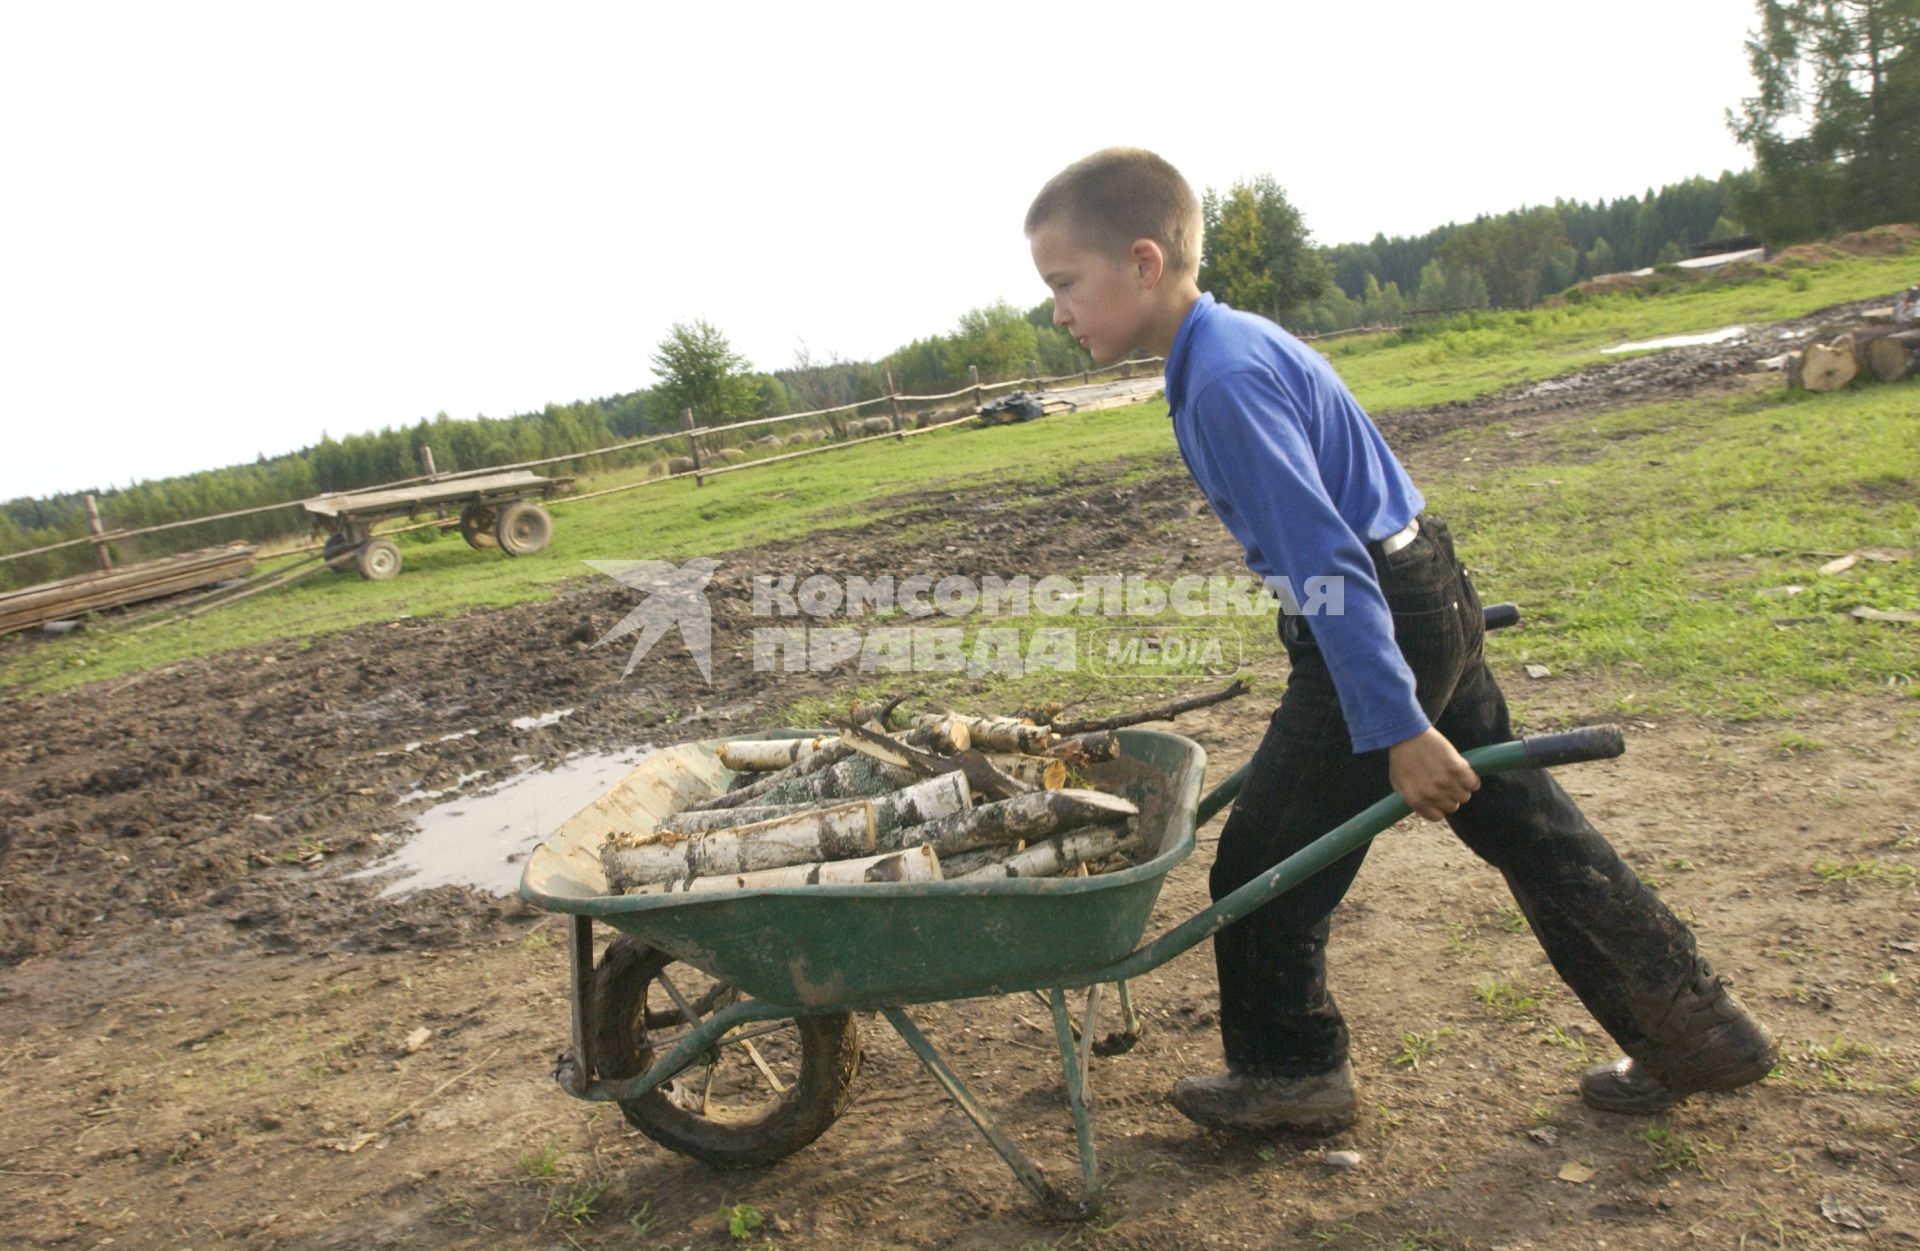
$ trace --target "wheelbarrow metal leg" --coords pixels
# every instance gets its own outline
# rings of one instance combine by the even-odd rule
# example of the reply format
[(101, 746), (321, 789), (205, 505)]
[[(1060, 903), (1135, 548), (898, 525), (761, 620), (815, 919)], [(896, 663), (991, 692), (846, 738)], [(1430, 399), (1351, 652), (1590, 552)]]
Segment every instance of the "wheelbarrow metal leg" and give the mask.
[(1098, 1017), (1099, 998), (1102, 988), (1102, 983), (1095, 983), (1088, 988), (1084, 1018), (1078, 1035), (1080, 1083), (1083, 1102), (1090, 1103), (1089, 1089), (1091, 1070), (1091, 1059)]
[(1051, 991), (1051, 1003), (1058, 1045), (1061, 1052), (1070, 1106), (1074, 1120), (1085, 1194), (1090, 1200), (1095, 1190), (1097, 1165), (1082, 1081), (1082, 1069), (1076, 1057), (1064, 989), (1056, 985)]
[(594, 1058), (591, 1054), (586, 1019), (587, 1003), (593, 976), (593, 950), (592, 919), (584, 915), (573, 915), (568, 918), (570, 966), (570, 1009), (572, 1046), (561, 1058), (556, 1074), (563, 1087), (576, 1097), (582, 1097), (594, 1074)]
[(899, 1007), (889, 1007), (883, 1010), (890, 1024), (916, 1054), (929, 1073), (974, 1124), (1021, 1181), (1042, 1203), (1054, 1208), (1071, 1206), (1068, 1200), (1049, 1183), (1039, 1169), (1004, 1132), (974, 1097), (957, 1075), (949, 1068), (929, 1041)]
[(1123, 1030), (1127, 1035), (1137, 1037), (1140, 1031), (1140, 1022), (1131, 1002), (1129, 982), (1126, 978), (1116, 982), (1122, 1015)]

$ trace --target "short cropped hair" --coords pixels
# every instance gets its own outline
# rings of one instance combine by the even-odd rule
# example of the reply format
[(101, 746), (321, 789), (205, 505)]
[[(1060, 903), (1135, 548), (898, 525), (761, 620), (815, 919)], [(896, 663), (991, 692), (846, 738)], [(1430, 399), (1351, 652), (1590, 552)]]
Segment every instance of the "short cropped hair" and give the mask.
[(1199, 267), (1202, 236), (1202, 209), (1191, 188), (1175, 167), (1154, 153), (1139, 148), (1115, 147), (1098, 151), (1071, 164), (1049, 180), (1032, 203), (1025, 218), (1025, 233), (1030, 236), (1050, 221), (1061, 220), (1089, 246), (1118, 256), (1140, 238), (1156, 241), (1165, 253), (1170, 272), (1195, 275)]

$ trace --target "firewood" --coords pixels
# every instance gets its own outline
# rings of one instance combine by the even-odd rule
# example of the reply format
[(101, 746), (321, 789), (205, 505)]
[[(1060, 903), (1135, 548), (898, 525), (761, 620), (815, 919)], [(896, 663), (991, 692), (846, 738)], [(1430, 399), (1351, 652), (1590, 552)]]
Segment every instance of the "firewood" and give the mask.
[(1830, 344), (1810, 344), (1800, 355), (1797, 383), (1805, 390), (1818, 393), (1829, 393), (1842, 389), (1854, 379), (1858, 371), (1853, 352), (1851, 336), (1844, 335)]
[(1872, 340), (1867, 346), (1868, 366), (1881, 382), (1894, 382), (1920, 372), (1920, 330), (1907, 330), (1887, 334)]
[(1054, 732), (1062, 737), (1080, 736), (1090, 732), (1111, 730), (1152, 721), (1171, 720), (1184, 713), (1236, 698), (1247, 693), (1251, 689), (1245, 681), (1237, 679), (1219, 691), (1211, 694), (1186, 698), (1137, 712), (1104, 718), (1097, 718), (1055, 725)]
[(903, 827), (888, 836), (887, 846), (930, 845), (943, 857), (984, 847), (1024, 840), (1030, 842), (1065, 830), (1112, 822), (1137, 815), (1138, 807), (1124, 798), (1099, 791), (1076, 789), (1038, 791), (974, 807), (970, 812)]
[(853, 803), (839, 807), (791, 815), (749, 825), (685, 836), (675, 836), (639, 846), (622, 846), (620, 840), (610, 841), (602, 850), (602, 863), (607, 879), (617, 893), (634, 886), (698, 877), (724, 875), (875, 854), (876, 820), (872, 803)]
[(954, 771), (963, 772), (975, 796), (989, 800), (1001, 800), (1036, 788), (999, 770), (981, 753), (970, 748), (948, 755), (921, 750), (890, 736), (858, 726), (848, 726), (841, 737), (855, 750), (867, 754), (887, 767), (898, 767), (893, 763), (902, 760), (916, 773), (925, 776)]
[(1053, 876), (1071, 872), (1080, 866), (1119, 854), (1135, 854), (1144, 849), (1144, 841), (1124, 823), (1073, 830), (1034, 844), (999, 861), (960, 875), (949, 875), (949, 880), (991, 880), (1019, 877)]
[(751, 784), (687, 805), (684, 811), (700, 811), (741, 806), (754, 802), (792, 802), (784, 800), (765, 800), (765, 796), (777, 787), (827, 769), (855, 755), (852, 748), (843, 741), (821, 748), (785, 769), (756, 780)]
[(724, 767), (737, 771), (767, 772), (780, 770), (839, 740), (831, 735), (808, 738), (761, 740), (738, 740), (721, 744), (717, 754)]
[(835, 797), (796, 803), (756, 805), (752, 804), (731, 808), (686, 810), (663, 817), (655, 824), (656, 837), (636, 839), (627, 835), (627, 846), (656, 841), (667, 835), (683, 836), (759, 823), (777, 818), (869, 801)]
[(943, 865), (929, 847), (916, 848), (853, 859), (802, 864), (731, 875), (717, 875), (632, 887), (627, 894), (700, 893), (806, 885), (936, 881), (943, 878)]
[(1008, 844), (982, 848), (972, 851), (938, 856), (945, 879), (958, 879), (987, 866), (1001, 863), (1027, 846), (1023, 840)]
[(788, 803), (835, 797), (853, 798), (878, 796), (916, 781), (914, 772), (853, 755), (825, 769), (779, 784), (767, 790), (760, 797), (765, 803)]
[(1048, 749), (1048, 755), (1061, 760), (1071, 769), (1083, 769), (1088, 765), (1117, 759), (1120, 754), (1118, 741), (1111, 730), (1093, 732), (1059, 740)]
[(940, 723), (942, 717), (957, 722), (966, 730), (973, 747), (986, 751), (1042, 752), (1052, 740), (1053, 733), (1049, 728), (1007, 717), (970, 717), (947, 713), (916, 718), (916, 728)]
[(1068, 770), (1066, 762), (1056, 757), (1015, 754), (990, 754), (986, 757), (994, 766), (1016, 780), (1044, 790), (1058, 790), (1065, 786)]

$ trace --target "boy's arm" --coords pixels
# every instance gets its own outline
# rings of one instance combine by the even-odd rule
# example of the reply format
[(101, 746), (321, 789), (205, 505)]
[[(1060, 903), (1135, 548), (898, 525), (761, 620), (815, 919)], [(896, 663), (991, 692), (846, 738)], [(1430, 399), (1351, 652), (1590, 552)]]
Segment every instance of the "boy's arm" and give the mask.
[(1416, 699), (1414, 679), (1394, 640), (1392, 619), (1364, 544), (1340, 516), (1321, 479), (1314, 452), (1295, 414), (1297, 403), (1266, 370), (1250, 370), (1219, 377), (1193, 398), (1190, 437), (1209, 492), (1219, 492), (1241, 519), (1246, 538), (1274, 570), (1286, 570), (1300, 591), (1308, 577), (1331, 576), (1342, 579), (1342, 614), (1314, 617), (1313, 636), (1333, 678), (1355, 753), (1391, 747), (1426, 731), (1430, 726)]
[[(1479, 778), (1448, 740), (1431, 726), (1417, 702), (1414, 679), (1393, 637), (1392, 620), (1363, 542), (1339, 515), (1318, 473), (1317, 460), (1301, 426), (1291, 418), (1295, 403), (1269, 374), (1253, 371), (1218, 379), (1195, 397), (1189, 437), (1208, 491), (1224, 494), (1240, 515), (1252, 549), (1265, 562), (1304, 578), (1319, 570), (1344, 578), (1343, 616), (1322, 616), (1313, 636), (1333, 678), (1355, 752), (1389, 748), (1390, 783), (1418, 815), (1436, 821), (1459, 808), (1480, 786)], [(1252, 420), (1261, 411), (1282, 414), (1281, 420)]]

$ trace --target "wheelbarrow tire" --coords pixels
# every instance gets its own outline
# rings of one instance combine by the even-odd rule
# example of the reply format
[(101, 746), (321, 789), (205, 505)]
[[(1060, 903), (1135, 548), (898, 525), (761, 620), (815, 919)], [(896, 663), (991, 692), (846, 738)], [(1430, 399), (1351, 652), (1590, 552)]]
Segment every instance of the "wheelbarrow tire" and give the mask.
[[(718, 1167), (753, 1167), (778, 1161), (805, 1147), (827, 1130), (852, 1102), (860, 1054), (857, 1024), (850, 1013), (795, 1018), (802, 1056), (799, 1075), (784, 1093), (752, 1119), (711, 1119), (676, 1105), (660, 1088), (619, 1104), (628, 1122), (652, 1140), (676, 1152)], [(602, 1079), (632, 1077), (644, 1071), (655, 1058), (644, 1034), (657, 1015), (644, 1009), (646, 989), (657, 974), (673, 962), (672, 957), (627, 936), (611, 942), (595, 975), (587, 1025), (592, 1037), (595, 1066)]]

